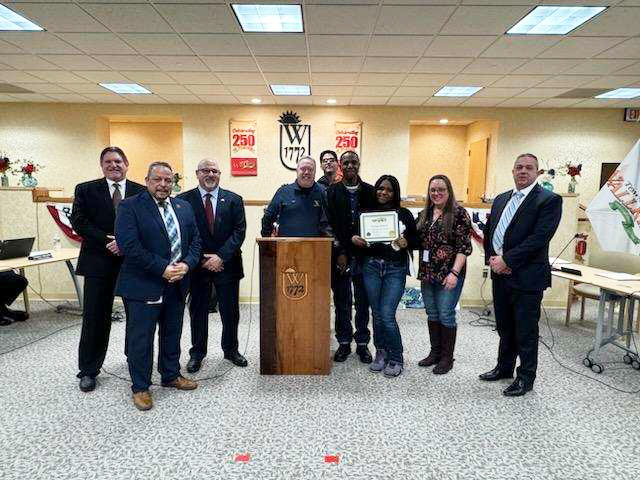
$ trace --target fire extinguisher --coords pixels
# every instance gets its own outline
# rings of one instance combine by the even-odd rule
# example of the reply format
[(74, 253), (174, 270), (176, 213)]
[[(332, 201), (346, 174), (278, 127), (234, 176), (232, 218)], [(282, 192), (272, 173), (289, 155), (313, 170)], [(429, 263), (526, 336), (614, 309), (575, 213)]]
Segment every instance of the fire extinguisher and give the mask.
[(577, 239), (575, 247), (575, 258), (580, 261), (583, 261), (583, 256), (585, 255), (587, 248), (587, 244), (586, 240), (588, 236), (587, 234), (576, 234), (576, 239)]

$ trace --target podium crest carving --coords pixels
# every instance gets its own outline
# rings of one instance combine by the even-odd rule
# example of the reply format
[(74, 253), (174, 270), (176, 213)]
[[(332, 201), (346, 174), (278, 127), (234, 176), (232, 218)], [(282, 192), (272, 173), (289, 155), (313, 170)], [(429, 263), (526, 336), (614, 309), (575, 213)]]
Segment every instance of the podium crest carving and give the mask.
[(294, 267), (289, 267), (282, 272), (282, 283), (283, 293), (286, 298), (293, 300), (300, 300), (306, 297), (308, 293), (308, 277), (307, 273), (297, 271)]

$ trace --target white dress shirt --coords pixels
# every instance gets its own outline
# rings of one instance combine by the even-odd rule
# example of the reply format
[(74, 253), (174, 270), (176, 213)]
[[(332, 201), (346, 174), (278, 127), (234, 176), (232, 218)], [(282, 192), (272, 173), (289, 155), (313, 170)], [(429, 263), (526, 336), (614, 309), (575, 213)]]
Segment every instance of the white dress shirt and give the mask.
[(217, 205), (217, 201), (219, 192), (219, 186), (218, 186), (213, 190), (209, 192), (204, 189), (200, 186), (198, 186), (198, 188), (204, 207), (206, 200), (205, 195), (210, 193), (211, 197), (211, 200), (214, 216), (215, 219)]
[[(523, 195), (520, 199), (513, 216), (511, 222), (515, 217), (520, 207), (528, 195), (537, 184), (537, 182), (535, 181), (530, 185), (521, 190), (513, 189), (510, 198), (507, 202), (508, 203), (515, 193), (519, 192), (523, 194)], [(498, 225), (502, 217), (505, 213), (507, 209), (505, 204), (505, 207), (502, 212), (501, 216), (496, 225)], [(503, 254), (502, 248), (495, 252), (499, 255)]]
[[(181, 244), (181, 236), (180, 225), (176, 214), (170, 201), (169, 197), (164, 201), (168, 208), (168, 213), (172, 216), (177, 228), (178, 238)], [(160, 215), (164, 224), (164, 208), (160, 204), (157, 199), (154, 198), (154, 202), (155, 201), (159, 210)]]
[(110, 197), (113, 198), (113, 196), (115, 189), (114, 184), (118, 183), (121, 196), (122, 200), (123, 199), (125, 198), (126, 188), (126, 179), (120, 180), (122, 181), (117, 182), (111, 181), (113, 180), (106, 179), (108, 185)]

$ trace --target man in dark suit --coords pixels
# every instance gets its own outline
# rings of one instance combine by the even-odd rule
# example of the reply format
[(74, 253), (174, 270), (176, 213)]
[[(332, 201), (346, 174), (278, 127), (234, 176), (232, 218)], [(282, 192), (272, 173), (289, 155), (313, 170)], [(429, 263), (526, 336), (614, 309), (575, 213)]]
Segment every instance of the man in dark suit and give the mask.
[(214, 285), (218, 299), (222, 328), (222, 338), (221, 343), (225, 358), (237, 366), (246, 367), (248, 361), (238, 352), (239, 294), (239, 284), (244, 275), (240, 248), (245, 238), (246, 226), (245, 212), (242, 197), (232, 192), (219, 187), (221, 170), (216, 160), (204, 159), (198, 163), (196, 174), (200, 186), (177, 196), (190, 203), (194, 211), (202, 245), (202, 255), (199, 265), (194, 269), (191, 279), (191, 297), (189, 309), (191, 321), (191, 340), (190, 359), (187, 365), (187, 371), (193, 373), (198, 371), (207, 352), (208, 336), (208, 317), (212, 286)]
[(28, 284), (27, 279), (23, 276), (18, 274), (13, 271), (0, 272), (0, 326), (5, 326), (17, 321), (24, 321), (28, 319), (29, 315), (24, 311), (10, 309), (9, 307), (24, 290)]
[(506, 396), (522, 396), (533, 388), (537, 367), (540, 308), (544, 290), (551, 286), (551, 274), (549, 262), (549, 244), (559, 224), (562, 213), (562, 198), (536, 184), (539, 173), (538, 159), (533, 154), (523, 154), (517, 157), (512, 171), (516, 189), (501, 194), (494, 200), (484, 237), (485, 262), (491, 267), (493, 298), (497, 330), (500, 337), (497, 366), (492, 370), (480, 375), (480, 380), (493, 381), (513, 377), (516, 358), (521, 357), (515, 380), (502, 392)]
[(153, 352), (156, 324), (159, 324), (159, 341), (158, 370), (161, 375), (162, 386), (192, 391), (198, 384), (180, 375), (180, 342), (185, 301), (189, 286), (189, 273), (199, 264), (201, 252), (200, 240), (193, 211), (189, 203), (183, 200), (169, 198), (173, 184), (173, 173), (170, 165), (163, 162), (155, 162), (150, 165), (146, 179), (147, 191), (121, 202), (118, 209), (115, 228), (117, 242), (125, 258), (116, 285), (116, 294), (122, 297), (127, 309), (126, 338), (126, 352), (132, 383), (134, 405), (140, 410), (149, 410), (153, 405), (150, 390), (153, 362)]
[(71, 219), (72, 227), (83, 239), (76, 269), (76, 274), (84, 276), (84, 299), (83, 320), (78, 352), (79, 389), (88, 393), (96, 388), (96, 377), (99, 373), (107, 352), (110, 333), (115, 284), (122, 261), (114, 235), (115, 212), (118, 204), (124, 198), (132, 196), (144, 190), (144, 186), (126, 179), (128, 161), (123, 151), (117, 147), (107, 147), (100, 154), (100, 164), (105, 177), (80, 184), (76, 186)]

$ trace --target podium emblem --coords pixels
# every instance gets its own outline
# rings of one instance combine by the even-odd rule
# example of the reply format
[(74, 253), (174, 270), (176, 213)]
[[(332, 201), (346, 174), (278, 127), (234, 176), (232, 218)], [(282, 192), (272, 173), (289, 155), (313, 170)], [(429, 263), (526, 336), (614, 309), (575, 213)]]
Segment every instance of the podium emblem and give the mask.
[(283, 293), (286, 298), (293, 300), (300, 300), (306, 297), (308, 293), (308, 277), (306, 273), (297, 271), (294, 267), (289, 267), (282, 272), (282, 283)]

